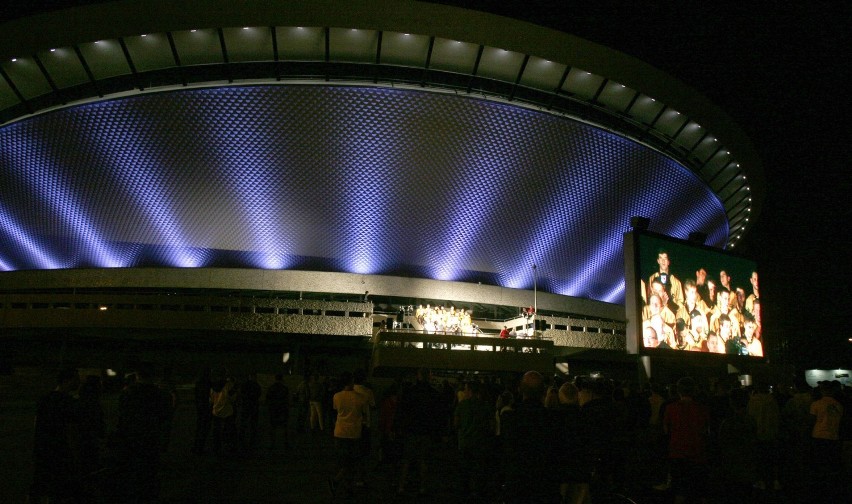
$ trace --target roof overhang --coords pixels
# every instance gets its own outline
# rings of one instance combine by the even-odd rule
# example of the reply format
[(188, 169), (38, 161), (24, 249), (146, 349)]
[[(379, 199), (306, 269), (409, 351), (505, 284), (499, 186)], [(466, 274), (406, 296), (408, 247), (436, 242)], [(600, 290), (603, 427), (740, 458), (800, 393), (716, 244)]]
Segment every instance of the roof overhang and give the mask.
[(370, 83), (376, 86), (414, 85), (424, 89), (445, 90), (514, 103), (580, 119), (652, 147), (692, 170), (717, 194), (729, 220), (728, 246), (734, 246), (759, 212), (765, 182), (760, 159), (746, 135), (724, 112), (682, 82), (628, 55), (562, 32), (503, 17), (437, 4), (397, 0), (341, 1), (329, 0), (285, 1), (253, 0), (235, 2), (220, 0), (132, 0), (91, 5), (15, 20), (0, 28), (0, 121), (9, 122), (35, 114), (88, 101), (179, 86), (188, 87), (253, 82), (287, 82)]

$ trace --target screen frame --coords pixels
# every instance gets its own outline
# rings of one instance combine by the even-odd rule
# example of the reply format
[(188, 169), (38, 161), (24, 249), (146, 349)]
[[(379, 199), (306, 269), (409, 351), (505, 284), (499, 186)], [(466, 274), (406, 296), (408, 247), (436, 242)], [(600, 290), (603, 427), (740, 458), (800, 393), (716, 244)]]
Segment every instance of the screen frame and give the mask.
[[(752, 363), (766, 362), (767, 356), (767, 347), (764, 331), (760, 335), (760, 341), (763, 347), (763, 356), (731, 354), (720, 354), (705, 352), (652, 348), (645, 347), (643, 343), (643, 309), (645, 305), (642, 298), (641, 286), (644, 279), (642, 261), (647, 262), (647, 250), (640, 250), (640, 239), (650, 239), (673, 245), (677, 248), (685, 247), (694, 250), (697, 255), (706, 254), (718, 257), (718, 262), (710, 262), (704, 267), (708, 269), (708, 279), (715, 279), (708, 268), (714, 264), (730, 264), (725, 261), (749, 263), (751, 271), (761, 272), (756, 260), (732, 252), (648, 231), (633, 230), (624, 234), (625, 288), (626, 344), (627, 353), (680, 360), (711, 362), (729, 362)], [(765, 318), (761, 317), (761, 330), (765, 324)], [(761, 312), (766, 313), (762, 307)], [(644, 251), (646, 256), (641, 256)], [(746, 296), (751, 292), (747, 291)]]

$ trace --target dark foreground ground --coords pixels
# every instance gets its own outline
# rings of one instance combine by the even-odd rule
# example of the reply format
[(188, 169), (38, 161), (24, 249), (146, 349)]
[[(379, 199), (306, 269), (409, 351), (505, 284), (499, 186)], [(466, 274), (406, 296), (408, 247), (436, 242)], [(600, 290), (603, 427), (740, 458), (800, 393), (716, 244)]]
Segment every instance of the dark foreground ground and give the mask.
[[(159, 503), (298, 503), (302, 504), (347, 502), (364, 503), (437, 503), (446, 504), (472, 502), (458, 491), (458, 467), (454, 449), (449, 441), (436, 445), (425, 495), (396, 493), (396, 466), (380, 463), (375, 453), (369, 462), (365, 488), (356, 488), (353, 495), (332, 497), (327, 483), (335, 468), (333, 439), (329, 434), (314, 436), (291, 429), (290, 449), (270, 450), (262, 417), (259, 447), (252, 452), (238, 457), (218, 458), (211, 455), (197, 456), (190, 453), (194, 432), (195, 416), (190, 383), (178, 387), (179, 403), (173, 426), (168, 452), (164, 454), (160, 473), (162, 488)], [(36, 370), (17, 370), (13, 376), (0, 376), (0, 503), (23, 503), (32, 477), (31, 457), (34, 407), (36, 399), (52, 388), (51, 380)], [(637, 503), (667, 503), (673, 500), (668, 493), (650, 489), (648, 484), (628, 483), (630, 497)], [(791, 496), (789, 492), (757, 492), (752, 495), (743, 495), (741, 502), (802, 502), (801, 498)], [(110, 393), (103, 398), (108, 422), (114, 423), (117, 393)], [(479, 502), (498, 502), (493, 497)], [(416, 477), (410, 487), (417, 489)], [(605, 502), (630, 502), (616, 499)]]
[[(417, 480), (412, 483), (413, 494), (400, 496), (396, 494), (395, 475), (397, 467), (380, 463), (376, 454), (370, 459), (365, 488), (357, 488), (353, 495), (332, 497), (327, 481), (335, 470), (335, 452), (333, 440), (328, 429), (321, 435), (313, 436), (292, 427), (295, 422), (291, 414), (290, 447), (273, 450), (269, 448), (265, 416), (261, 417), (258, 447), (250, 453), (232, 457), (198, 456), (190, 453), (196, 424), (191, 384), (178, 385), (178, 407), (173, 423), (168, 451), (162, 457), (160, 503), (228, 503), (241, 504), (258, 503), (407, 502), (434, 502), (447, 503), (468, 501), (456, 496), (455, 460), (453, 448), (448, 444), (436, 445), (426, 496), (417, 495)], [(31, 456), (35, 405), (38, 398), (53, 388), (52, 379), (35, 369), (17, 369), (13, 376), (0, 376), (0, 500), (2, 504), (24, 503), (32, 477)], [(115, 426), (118, 393), (106, 393), (103, 401), (108, 425)], [(103, 485), (113, 484), (108, 475)]]

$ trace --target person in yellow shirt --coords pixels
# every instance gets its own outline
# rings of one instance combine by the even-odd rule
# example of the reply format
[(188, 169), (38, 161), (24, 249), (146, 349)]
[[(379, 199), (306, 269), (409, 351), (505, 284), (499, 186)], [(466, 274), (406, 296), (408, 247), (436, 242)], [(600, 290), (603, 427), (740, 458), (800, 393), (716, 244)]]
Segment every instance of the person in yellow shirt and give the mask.
[(709, 333), (709, 329), (707, 317), (696, 311), (691, 315), (690, 326), (690, 332), (694, 341), (698, 348), (691, 348), (688, 350), (705, 351), (706, 346)]
[(675, 336), (672, 328), (665, 324), (659, 314), (654, 316), (644, 323), (645, 331), (644, 336), (647, 340), (646, 347), (657, 348), (676, 348)]
[(653, 274), (649, 277), (648, 284), (652, 286), (654, 281), (659, 281), (668, 293), (671, 300), (678, 305), (682, 304), (684, 297), (681, 282), (669, 271), (671, 262), (667, 250), (660, 249), (657, 256), (658, 271)]
[(745, 303), (744, 310), (748, 313), (754, 314), (754, 306), (755, 302), (759, 300), (759, 284), (758, 273), (753, 270), (749, 279), (750, 283), (752, 287), (752, 293), (746, 298)]
[(732, 282), (732, 278), (725, 270), (721, 270), (719, 274), (719, 284), (720, 282), (719, 288), (723, 287), (729, 291), (733, 291)]
[(677, 337), (676, 341), (677, 343), (677, 349), (687, 351), (701, 351), (702, 346), (700, 339), (695, 331), (692, 330), (684, 319), (678, 318), (676, 325)]
[(811, 433), (811, 457), (810, 466), (822, 484), (834, 484), (829, 475), (843, 465), (843, 442), (840, 435), (842, 419), (845, 413), (843, 404), (838, 400), (842, 393), (841, 382), (835, 381), (822, 381), (818, 383), (819, 392), (821, 397), (810, 405), (809, 411), (813, 425)]
[(698, 294), (696, 283), (691, 279), (687, 279), (683, 284), (684, 298), (684, 302), (680, 305), (675, 318), (682, 319), (688, 323), (692, 316), (691, 314), (696, 310), (706, 316), (710, 309)]
[(732, 336), (738, 338), (741, 336), (742, 316), (736, 308), (731, 308), (729, 303), (731, 292), (724, 288), (720, 288), (717, 299), (717, 304), (710, 318), (710, 328), (719, 334), (720, 328), (720, 316), (727, 315), (731, 322), (731, 332)]
[(664, 299), (659, 294), (653, 293), (649, 298), (649, 303), (643, 309), (643, 320), (650, 320), (654, 315), (659, 315), (668, 326), (673, 326), (676, 320), (675, 314), (665, 303)]
[(339, 379), (344, 388), (333, 396), (333, 408), (337, 413), (334, 430), (335, 445), (337, 449), (337, 457), (338, 469), (335, 475), (329, 479), (329, 487), (334, 496), (341, 485), (345, 485), (347, 490), (351, 493), (355, 471), (363, 456), (361, 441), (363, 421), (367, 413), (368, 401), (366, 396), (355, 391), (355, 386), (353, 374), (345, 371)]
[(744, 337), (743, 335), (744, 344), (750, 356), (756, 356), (763, 357), (763, 350), (761, 341), (755, 336), (757, 325), (754, 319), (750, 314), (745, 314), (744, 331)]

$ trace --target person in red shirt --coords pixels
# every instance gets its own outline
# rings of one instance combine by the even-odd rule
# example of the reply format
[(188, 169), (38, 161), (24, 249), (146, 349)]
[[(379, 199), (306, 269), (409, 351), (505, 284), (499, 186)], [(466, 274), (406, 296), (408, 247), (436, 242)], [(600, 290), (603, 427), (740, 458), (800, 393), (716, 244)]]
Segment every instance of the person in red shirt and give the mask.
[(709, 408), (694, 399), (696, 386), (693, 378), (683, 377), (677, 383), (677, 391), (680, 399), (666, 406), (663, 417), (663, 428), (669, 439), (669, 455), (673, 490), (675, 495), (675, 503), (685, 502), (686, 497), (705, 498), (707, 456), (706, 451), (706, 439), (709, 427)]
[[(507, 327), (507, 326), (504, 325), (503, 329), (500, 331), (499, 335), (500, 339), (506, 339), (510, 338), (510, 333)], [(502, 351), (506, 351), (508, 348), (505, 346), (499, 348)]]

